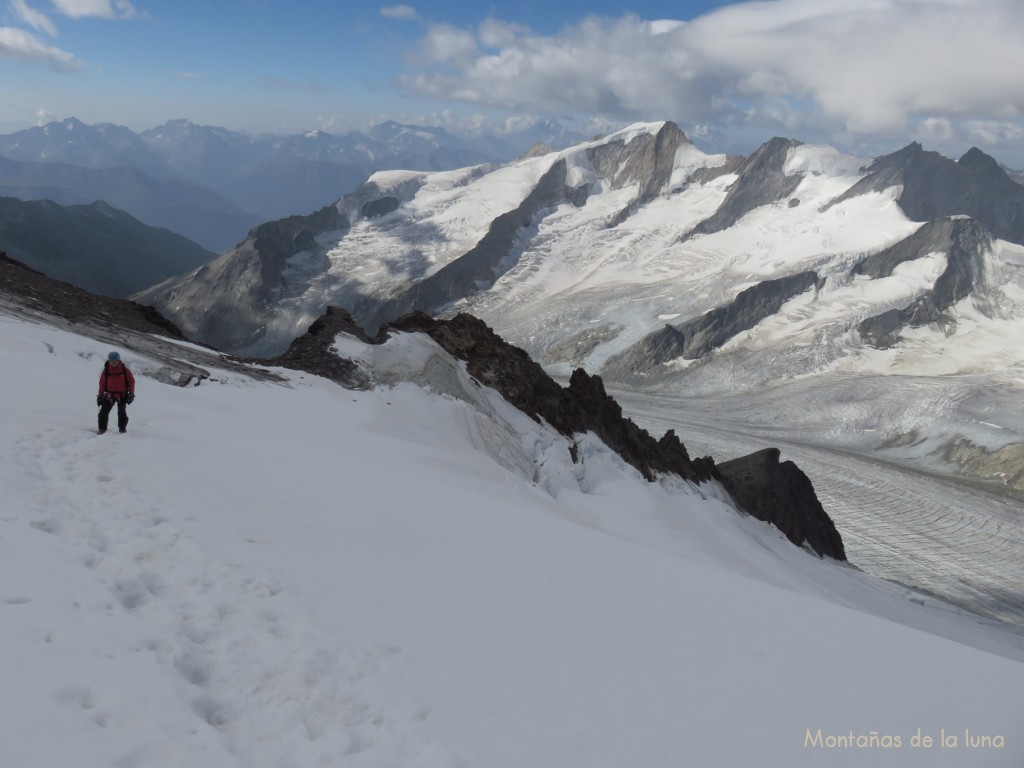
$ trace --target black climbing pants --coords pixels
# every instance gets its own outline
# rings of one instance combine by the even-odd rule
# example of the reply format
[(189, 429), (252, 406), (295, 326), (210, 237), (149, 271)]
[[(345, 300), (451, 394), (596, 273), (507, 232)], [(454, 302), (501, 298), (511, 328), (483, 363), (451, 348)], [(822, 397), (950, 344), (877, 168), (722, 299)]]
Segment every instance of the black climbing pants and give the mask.
[(106, 400), (100, 407), (98, 415), (98, 427), (100, 432), (105, 432), (107, 428), (110, 413), (116, 402), (117, 408), (117, 412), (118, 428), (120, 432), (125, 432), (128, 422), (127, 405), (124, 399), (113, 401)]

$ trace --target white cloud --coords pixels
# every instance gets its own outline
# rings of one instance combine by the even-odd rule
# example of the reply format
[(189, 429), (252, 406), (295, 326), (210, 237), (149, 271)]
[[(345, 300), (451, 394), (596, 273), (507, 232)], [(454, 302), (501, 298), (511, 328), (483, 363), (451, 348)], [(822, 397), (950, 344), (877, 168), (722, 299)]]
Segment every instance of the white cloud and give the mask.
[[(894, 135), (925, 122), (939, 134), (947, 122), (966, 132), (966, 120), (1018, 126), (1024, 124), (1024, 19), (1019, 0), (778, 0), (732, 4), (690, 21), (588, 18), (551, 36), (493, 19), (471, 30), (447, 25), (430, 25), (410, 63), (413, 69), (398, 80), (406, 90), (438, 98), (534, 113), (602, 116), (609, 119), (673, 119), (709, 126), (765, 125), (767, 130), (800, 128), (857, 135)], [(1013, 131), (974, 131), (1009, 138)]]
[(1024, 139), (1024, 125), (1011, 123), (986, 121), (969, 121), (967, 128), (967, 134), (975, 140), (988, 145), (1015, 144), (1019, 145)]
[(50, 0), (54, 7), (61, 13), (72, 18), (98, 17), (103, 18), (130, 18), (136, 16), (136, 11), (130, 0)]
[(938, 117), (930, 117), (920, 122), (920, 130), (923, 137), (940, 140), (948, 140), (954, 137), (956, 133), (955, 127), (952, 121), (946, 118)]
[(407, 5), (398, 5), (394, 6), (384, 6), (380, 8), (380, 14), (384, 17), (401, 20), (417, 20), (419, 16), (415, 8)]
[(35, 35), (22, 29), (7, 27), (0, 27), (0, 58), (12, 58), (40, 62), (57, 71), (79, 71), (83, 66), (82, 62), (75, 58), (72, 54), (50, 45)]
[(31, 7), (23, 0), (11, 0), (10, 7), (13, 14), (17, 19), (40, 31), (44, 32), (52, 37), (58, 34), (56, 27), (50, 19), (43, 13)]
[(478, 53), (476, 36), (470, 31), (446, 24), (431, 25), (428, 35), (424, 38), (420, 47), (420, 51), (425, 62), (429, 64), (441, 64), (450, 62), (458, 64), (464, 68), (471, 68)]

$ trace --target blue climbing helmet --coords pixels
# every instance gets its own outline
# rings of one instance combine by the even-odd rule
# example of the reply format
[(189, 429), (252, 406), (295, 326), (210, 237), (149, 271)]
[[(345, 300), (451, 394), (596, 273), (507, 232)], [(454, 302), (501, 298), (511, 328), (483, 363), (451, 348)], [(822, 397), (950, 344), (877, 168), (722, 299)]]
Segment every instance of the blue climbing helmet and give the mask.
[(110, 351), (107, 357), (107, 360), (112, 362), (115, 361), (120, 361), (120, 354), (116, 351)]

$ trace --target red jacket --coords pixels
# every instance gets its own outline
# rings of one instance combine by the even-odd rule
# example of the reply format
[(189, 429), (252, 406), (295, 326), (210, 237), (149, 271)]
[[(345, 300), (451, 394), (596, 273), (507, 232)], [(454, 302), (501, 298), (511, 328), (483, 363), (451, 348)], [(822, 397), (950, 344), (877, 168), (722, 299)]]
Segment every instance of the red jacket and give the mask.
[(105, 362), (99, 381), (99, 394), (109, 393), (119, 400), (129, 393), (134, 393), (135, 381), (132, 372), (122, 363), (115, 366)]

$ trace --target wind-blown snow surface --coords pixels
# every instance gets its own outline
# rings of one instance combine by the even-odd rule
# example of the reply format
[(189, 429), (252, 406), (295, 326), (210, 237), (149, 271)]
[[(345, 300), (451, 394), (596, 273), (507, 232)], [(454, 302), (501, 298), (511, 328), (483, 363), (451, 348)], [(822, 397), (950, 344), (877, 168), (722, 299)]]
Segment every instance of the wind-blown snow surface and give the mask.
[[(387, 380), (417, 380), (358, 394), (294, 371), (282, 385), (222, 372), (197, 387), (180, 389), (146, 377), (156, 364), (122, 349), (140, 382), (127, 436), (93, 433), (92, 393), (107, 347), (92, 340), (10, 318), (0, 318), (0, 385), (8, 395), (0, 428), (3, 504), (0, 523), (0, 765), (44, 767), (381, 766), (594, 767), (708, 765), (1019, 766), (1024, 758), (1024, 638), (903, 588), (797, 550), (772, 528), (734, 513), (715, 489), (676, 482), (645, 483), (594, 440), (582, 441), (583, 464), (571, 464), (566, 441), (478, 387), (426, 338), (400, 336), (373, 350), (341, 336), (337, 344)], [(911, 744), (917, 731), (936, 740), (930, 749)], [(940, 747), (942, 728), (958, 747)]]

